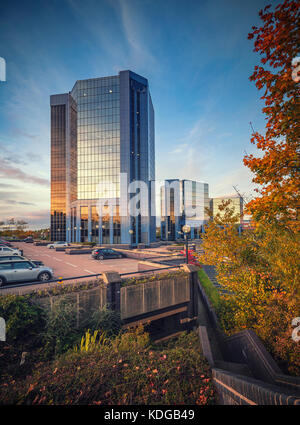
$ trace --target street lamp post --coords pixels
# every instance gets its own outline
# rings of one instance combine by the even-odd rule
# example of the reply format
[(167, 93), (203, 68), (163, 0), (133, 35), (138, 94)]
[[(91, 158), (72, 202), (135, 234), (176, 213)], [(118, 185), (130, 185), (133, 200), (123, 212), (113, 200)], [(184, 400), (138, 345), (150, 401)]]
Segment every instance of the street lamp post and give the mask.
[(135, 232), (131, 229), (129, 229), (130, 239), (130, 245), (132, 248), (133, 242), (132, 243), (133, 238), (133, 234)]
[(106, 227), (105, 224), (102, 224), (101, 227), (102, 231), (101, 232), (101, 242), (103, 245), (104, 241), (104, 235), (106, 238), (105, 231)]
[(186, 262), (188, 265), (188, 233), (190, 232), (191, 228), (189, 225), (184, 225), (182, 228), (182, 229), (184, 233), (185, 242), (186, 246)]

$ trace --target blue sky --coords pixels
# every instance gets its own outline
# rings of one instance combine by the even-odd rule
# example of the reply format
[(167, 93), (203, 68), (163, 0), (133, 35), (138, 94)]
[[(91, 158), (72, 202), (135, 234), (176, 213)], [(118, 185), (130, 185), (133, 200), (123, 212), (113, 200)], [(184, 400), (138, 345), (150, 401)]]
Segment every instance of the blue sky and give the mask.
[(120, 70), (129, 69), (148, 78), (155, 110), (156, 126), (156, 175), (158, 179), (173, 178), (188, 178), (209, 183), (210, 196), (228, 195), (234, 192), (232, 186), (237, 185), (240, 191), (249, 195), (254, 192), (250, 173), (242, 164), (244, 153), (256, 152), (250, 141), (250, 120), (256, 130), (264, 130), (261, 95), (249, 78), (260, 57), (253, 52), (253, 41), (247, 40), (247, 35), (253, 25), (259, 24), (258, 11), (272, 1), (252, 0), (64, 0), (14, 1), (2, 2), (0, 21), (0, 56), (5, 58), (7, 66), (7, 82), (0, 82), (0, 220), (12, 217), (28, 219), (32, 226), (48, 225), (50, 197), (50, 123), (49, 94), (68, 92), (76, 80), (117, 74)]

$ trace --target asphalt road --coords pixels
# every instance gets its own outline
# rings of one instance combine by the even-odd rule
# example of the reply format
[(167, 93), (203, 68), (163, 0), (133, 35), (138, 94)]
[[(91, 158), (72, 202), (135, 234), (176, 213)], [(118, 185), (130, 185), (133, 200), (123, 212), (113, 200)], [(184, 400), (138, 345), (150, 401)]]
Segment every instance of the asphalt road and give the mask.
[[(133, 273), (138, 272), (138, 267), (139, 259), (124, 258), (118, 259), (96, 260), (92, 258), (90, 254), (69, 255), (62, 251), (55, 251), (55, 249), (50, 249), (45, 246), (36, 246), (32, 244), (21, 242), (12, 243), (13, 247), (23, 250), (23, 256), (29, 259), (43, 261), (44, 265), (50, 267), (54, 273), (53, 280), (61, 277), (64, 279), (78, 276), (82, 276), (100, 274), (107, 271), (115, 271), (119, 273)], [(58, 282), (48, 283), (32, 282), (32, 285), (28, 285), (29, 282), (22, 286), (25, 282), (12, 283), (1, 289), (1, 294), (9, 293), (22, 294), (31, 291), (33, 287), (36, 290), (51, 286), (57, 286)], [(163, 260), (165, 255), (171, 254), (164, 247), (148, 250), (147, 253), (156, 257), (162, 255), (161, 259)], [(87, 281), (91, 279), (95, 279), (94, 275), (92, 278), (85, 278), (63, 281), (64, 284), (69, 284), (81, 281)], [(19, 285), (15, 289), (13, 285)]]
[[(138, 271), (138, 264), (139, 260), (127, 258), (118, 259), (96, 260), (91, 257), (91, 254), (69, 255), (63, 251), (57, 252), (53, 249), (42, 246), (36, 246), (32, 244), (28, 244), (23, 242), (17, 242), (12, 244), (13, 246), (23, 250), (23, 256), (33, 260), (38, 260), (43, 261), (44, 265), (49, 267), (53, 270), (54, 274), (53, 278), (56, 279), (60, 277), (67, 278), (97, 274), (101, 274), (106, 271), (115, 271), (119, 273), (133, 273)], [(0, 289), (2, 293), (6, 292), (23, 293), (30, 291), (30, 286), (19, 287), (18, 290), (9, 289), (9, 286), (18, 285), (26, 282), (19, 282), (15, 283), (11, 283), (7, 288)], [(36, 290), (45, 287), (45, 285), (57, 285), (57, 283), (45, 283), (32, 282)], [(64, 283), (70, 283), (89, 280), (89, 278), (84, 278), (67, 281)]]
[(13, 243), (13, 245), (23, 250), (23, 255), (28, 258), (34, 260), (39, 260), (43, 261), (44, 265), (53, 269), (54, 273), (54, 278), (63, 277), (63, 278), (84, 275), (90, 275), (104, 272), (105, 271), (116, 271), (119, 273), (138, 272), (138, 260), (127, 258), (118, 259), (96, 260), (92, 258), (90, 254), (69, 255), (62, 251), (56, 251), (43, 246), (35, 246), (35, 245), (22, 242)]

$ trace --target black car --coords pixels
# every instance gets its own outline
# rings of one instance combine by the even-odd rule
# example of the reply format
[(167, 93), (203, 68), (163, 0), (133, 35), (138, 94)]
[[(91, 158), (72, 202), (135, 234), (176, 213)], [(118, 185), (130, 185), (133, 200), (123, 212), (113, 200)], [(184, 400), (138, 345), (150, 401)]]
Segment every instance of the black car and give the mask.
[(99, 260), (107, 259), (122, 258), (123, 256), (123, 254), (119, 252), (112, 249), (106, 248), (97, 248), (92, 251), (92, 258)]
[(42, 261), (38, 260), (34, 260), (28, 259), (22, 256), (16, 255), (2, 255), (4, 256), (0, 256), (0, 263), (4, 261), (17, 260), (28, 260), (33, 263), (37, 266), (44, 266), (44, 263)]
[(34, 241), (32, 237), (28, 237), (24, 239), (23, 242), (28, 243), (33, 243)]

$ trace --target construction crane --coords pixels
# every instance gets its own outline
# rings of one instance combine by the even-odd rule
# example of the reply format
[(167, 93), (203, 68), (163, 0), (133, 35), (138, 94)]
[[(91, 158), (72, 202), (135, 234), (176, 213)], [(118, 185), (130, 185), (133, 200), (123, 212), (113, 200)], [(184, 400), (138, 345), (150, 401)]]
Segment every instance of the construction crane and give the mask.
[(233, 187), (235, 191), (239, 197), (240, 198), (242, 199), (242, 203), (241, 216), (241, 223), (243, 223), (244, 219), (244, 213), (243, 209), (244, 211), (245, 198), (244, 200), (245, 194), (242, 195), (239, 191), (236, 186), (233, 186)]
[[(242, 195), (239, 190), (238, 190), (236, 186), (233, 186), (234, 189), (238, 196), (242, 199), (243, 203), (243, 207), (244, 207), (244, 205), (248, 203), (254, 198), (253, 195), (247, 196), (246, 198), (245, 194)], [(241, 222), (244, 223), (244, 208), (243, 208), (241, 214)]]
[(233, 187), (237, 194), (243, 201), (244, 204), (244, 198), (245, 194), (243, 195), (241, 195), (241, 194), (237, 188), (238, 187), (234, 186)]

